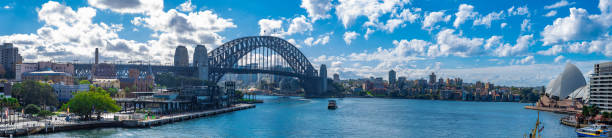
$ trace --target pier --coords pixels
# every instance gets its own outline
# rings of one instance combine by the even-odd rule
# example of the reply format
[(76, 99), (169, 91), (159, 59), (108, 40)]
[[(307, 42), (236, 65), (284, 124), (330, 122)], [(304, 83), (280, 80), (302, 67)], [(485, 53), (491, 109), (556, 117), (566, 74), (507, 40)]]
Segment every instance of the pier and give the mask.
[(23, 136), (35, 134), (42, 134), (66, 131), (102, 128), (116, 127), (135, 128), (147, 128), (152, 126), (156, 126), (203, 117), (207, 117), (225, 113), (257, 107), (253, 104), (238, 104), (231, 107), (197, 112), (193, 112), (181, 113), (176, 115), (164, 116), (156, 119), (138, 120), (107, 120), (85, 121), (75, 121), (71, 122), (57, 121), (39, 121), (21, 122), (9, 127), (5, 126), (0, 126), (0, 137)]
[(206, 117), (224, 113), (247, 109), (257, 107), (253, 104), (238, 104), (233, 107), (211, 110), (199, 112), (186, 113), (178, 115), (170, 116), (164, 116), (160, 118), (156, 119), (140, 120), (128, 120), (122, 121), (123, 126), (126, 127), (138, 127), (143, 128), (160, 125), (188, 120), (202, 117)]

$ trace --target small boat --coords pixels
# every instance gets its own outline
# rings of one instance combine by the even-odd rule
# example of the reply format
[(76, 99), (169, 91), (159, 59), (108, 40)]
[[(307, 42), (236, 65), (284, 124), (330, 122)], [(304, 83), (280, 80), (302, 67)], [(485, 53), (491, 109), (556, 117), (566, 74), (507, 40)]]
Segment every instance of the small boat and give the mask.
[(337, 108), (336, 101), (334, 100), (329, 100), (328, 103), (328, 109), (333, 110)]
[(610, 133), (609, 127), (608, 125), (598, 124), (593, 124), (593, 125), (575, 130), (578, 137), (607, 137), (611, 136)]

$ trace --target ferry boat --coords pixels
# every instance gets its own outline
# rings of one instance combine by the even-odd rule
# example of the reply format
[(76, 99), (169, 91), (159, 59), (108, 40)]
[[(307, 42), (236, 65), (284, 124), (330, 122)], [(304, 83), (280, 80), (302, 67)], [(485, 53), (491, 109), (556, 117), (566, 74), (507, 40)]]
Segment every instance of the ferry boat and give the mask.
[(334, 100), (329, 100), (328, 103), (328, 109), (333, 110), (337, 108), (336, 101)]
[(593, 124), (593, 125), (575, 130), (578, 137), (611, 137), (610, 133), (610, 129), (608, 125), (598, 124)]

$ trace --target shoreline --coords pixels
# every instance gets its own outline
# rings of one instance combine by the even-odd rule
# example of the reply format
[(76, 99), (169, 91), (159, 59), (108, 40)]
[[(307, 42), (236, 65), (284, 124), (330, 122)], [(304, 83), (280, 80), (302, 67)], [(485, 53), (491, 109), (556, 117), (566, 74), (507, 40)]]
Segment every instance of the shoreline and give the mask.
[(236, 106), (204, 111), (183, 113), (177, 115), (169, 116), (164, 116), (160, 118), (156, 119), (142, 120), (127, 120), (115, 121), (117, 120), (110, 121), (106, 120), (98, 121), (84, 121), (73, 124), (46, 124), (43, 126), (39, 126), (27, 127), (19, 129), (7, 130), (0, 130), (0, 137), (22, 136), (51, 134), (52, 133), (70, 131), (104, 128), (120, 127), (125, 128), (148, 128), (154, 126), (158, 126), (166, 124), (171, 124), (175, 122), (179, 122), (187, 120), (195, 119), (203, 117), (208, 117), (226, 113), (248, 109), (257, 107), (253, 104), (238, 104)]
[(573, 115), (579, 112), (575, 110), (570, 110), (555, 108), (543, 107), (539, 107), (533, 106), (527, 105), (529, 106), (524, 106), (525, 109), (535, 110), (542, 111), (557, 113), (569, 115)]

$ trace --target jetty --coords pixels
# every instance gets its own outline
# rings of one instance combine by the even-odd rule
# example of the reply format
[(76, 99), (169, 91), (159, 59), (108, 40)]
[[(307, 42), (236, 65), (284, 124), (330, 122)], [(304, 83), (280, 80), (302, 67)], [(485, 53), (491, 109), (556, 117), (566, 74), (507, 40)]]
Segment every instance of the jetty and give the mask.
[(171, 116), (166, 116), (155, 119), (141, 120), (124, 120), (122, 123), (124, 127), (138, 127), (142, 128), (161, 125), (171, 123), (198, 118), (211, 116), (224, 113), (236, 111), (246, 109), (253, 108), (256, 106), (253, 104), (237, 104), (236, 106), (232, 107), (225, 108), (205, 111), (199, 112), (194, 112)]
[(120, 120), (106, 120), (84, 121), (70, 121), (70, 122), (54, 120), (36, 121), (20, 122), (13, 125), (0, 125), (0, 137), (25, 136), (35, 134), (42, 134), (66, 131), (102, 128), (118, 127), (131, 128), (144, 128), (188, 120), (203, 117), (207, 117), (225, 113), (257, 107), (253, 104), (237, 104), (231, 107), (195, 112), (189, 112), (166, 116), (154, 119), (142, 119)]

